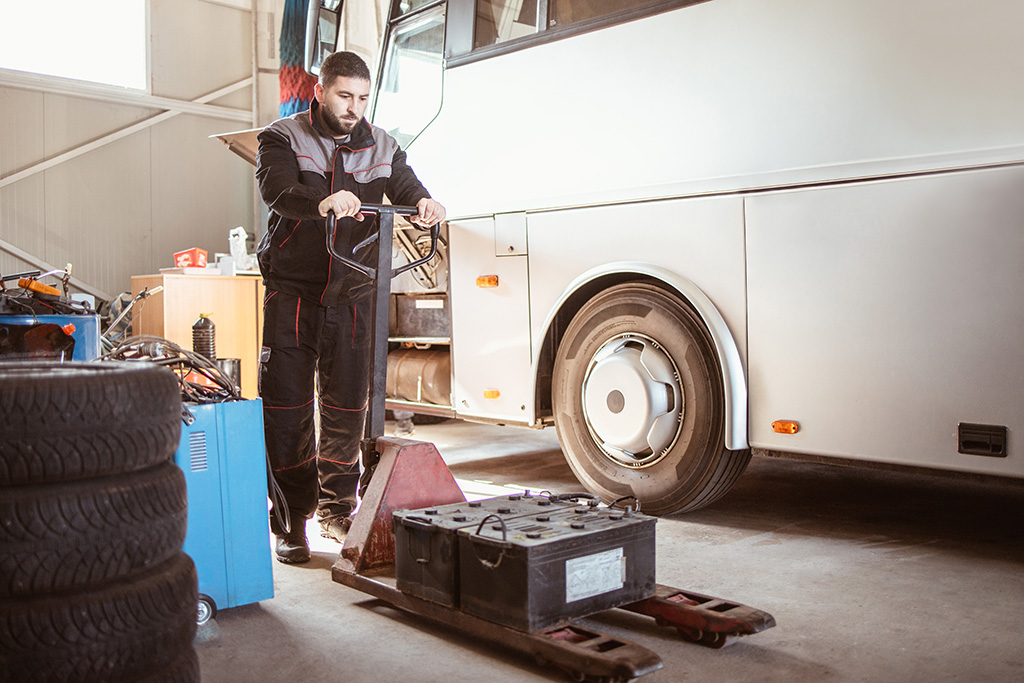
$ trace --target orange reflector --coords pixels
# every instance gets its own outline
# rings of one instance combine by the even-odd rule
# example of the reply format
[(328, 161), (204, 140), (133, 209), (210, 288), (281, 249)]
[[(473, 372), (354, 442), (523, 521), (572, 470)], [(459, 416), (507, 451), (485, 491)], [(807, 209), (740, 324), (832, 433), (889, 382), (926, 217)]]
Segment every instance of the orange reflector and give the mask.
[(496, 399), (500, 397), (500, 391), (491, 389), (493, 390), (486, 390), (483, 392), (484, 398), (489, 399)]
[(71, 336), (73, 332), (77, 329), (73, 323), (69, 323), (62, 327), (62, 330), (66, 335)]
[(776, 421), (771, 424), (773, 429), (776, 433), (787, 434), (796, 434), (799, 430), (799, 425), (797, 422), (789, 421)]
[(481, 276), (476, 278), (476, 286), (483, 288), (493, 288), (498, 286), (498, 275), (488, 275), (486, 276)]

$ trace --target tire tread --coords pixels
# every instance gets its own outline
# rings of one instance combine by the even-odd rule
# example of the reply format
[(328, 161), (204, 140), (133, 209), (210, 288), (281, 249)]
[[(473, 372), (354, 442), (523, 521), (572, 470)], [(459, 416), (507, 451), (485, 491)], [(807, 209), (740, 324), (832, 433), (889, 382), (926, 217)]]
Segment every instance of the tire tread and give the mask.
[(56, 368), (47, 363), (5, 363), (0, 366), (0, 431), (5, 437), (0, 443), (0, 485), (43, 483), (112, 475), (143, 469), (172, 458), (179, 442), (181, 401), (177, 382), (172, 372), (158, 366), (117, 363), (68, 363)]
[(0, 505), (0, 598), (43, 594), (100, 584), (126, 574), (164, 562), (182, 548), (187, 528), (187, 498), (184, 474), (171, 462), (147, 470), (108, 478), (56, 484), (15, 487), (6, 490)]

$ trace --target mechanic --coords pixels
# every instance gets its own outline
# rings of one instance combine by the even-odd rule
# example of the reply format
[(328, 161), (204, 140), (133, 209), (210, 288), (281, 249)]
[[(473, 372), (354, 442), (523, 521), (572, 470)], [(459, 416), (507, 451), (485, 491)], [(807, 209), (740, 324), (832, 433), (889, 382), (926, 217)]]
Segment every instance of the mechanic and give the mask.
[[(332, 210), (339, 219), (334, 251), (345, 254), (377, 230), (376, 219), (360, 214), (361, 203), (381, 203), (385, 195), (393, 204), (416, 206), (419, 214), (410, 221), (425, 227), (444, 221), (446, 208), (432, 199), (406, 161), (406, 155), (393, 137), (363, 119), (370, 92), (370, 73), (362, 58), (350, 52), (336, 52), (324, 59), (309, 110), (274, 122), (260, 133), (256, 175), (263, 200), (269, 208), (268, 231), (258, 247), (259, 265), (266, 288), (259, 381), (264, 410), (266, 447), (274, 476), (287, 502), (288, 510), (271, 510), (271, 529), (277, 537), (276, 558), (284, 563), (302, 563), (311, 559), (304, 525), (316, 512), (323, 535), (342, 543), (351, 523), (350, 516), (357, 505), (360, 447), (368, 398), (373, 283), (354, 270), (332, 260), (326, 248), (325, 216)], [(375, 265), (377, 242), (354, 254), (361, 263)], [(319, 436), (315, 432), (314, 412), (319, 408)], [(290, 532), (280, 521), (288, 516)]]

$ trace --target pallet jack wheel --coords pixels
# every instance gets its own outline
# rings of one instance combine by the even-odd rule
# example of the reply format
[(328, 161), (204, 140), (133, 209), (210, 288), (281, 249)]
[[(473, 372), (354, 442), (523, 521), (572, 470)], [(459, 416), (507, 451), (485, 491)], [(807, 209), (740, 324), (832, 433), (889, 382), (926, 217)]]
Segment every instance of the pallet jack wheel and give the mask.
[(197, 604), (197, 616), (196, 620), (197, 626), (202, 626), (215, 617), (217, 613), (217, 607), (213, 598), (205, 594), (199, 594)]
[(720, 649), (733, 642), (736, 639), (725, 633), (713, 632), (707, 632), (700, 630), (679, 628), (677, 629), (685, 641), (715, 649)]

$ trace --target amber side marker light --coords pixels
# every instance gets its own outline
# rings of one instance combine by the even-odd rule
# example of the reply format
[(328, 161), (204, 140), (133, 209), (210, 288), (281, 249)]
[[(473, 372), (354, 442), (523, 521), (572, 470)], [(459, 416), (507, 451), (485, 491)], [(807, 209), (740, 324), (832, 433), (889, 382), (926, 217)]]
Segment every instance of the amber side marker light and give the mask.
[(776, 421), (772, 423), (773, 432), (783, 434), (796, 434), (799, 430), (799, 425), (797, 422), (789, 421)]
[(487, 276), (481, 276), (476, 278), (476, 286), (482, 288), (494, 288), (498, 286), (499, 281), (497, 275), (489, 275)]
[(491, 389), (493, 390), (486, 390), (483, 392), (484, 398), (489, 399), (496, 399), (500, 397), (500, 391)]

